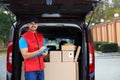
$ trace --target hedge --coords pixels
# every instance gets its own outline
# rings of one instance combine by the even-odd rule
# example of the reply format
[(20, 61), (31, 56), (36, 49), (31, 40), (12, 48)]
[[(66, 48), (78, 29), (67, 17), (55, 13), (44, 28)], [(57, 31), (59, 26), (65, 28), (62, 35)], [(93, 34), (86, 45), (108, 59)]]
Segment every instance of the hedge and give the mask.
[(94, 42), (94, 47), (96, 51), (100, 51), (104, 53), (111, 52), (117, 52), (118, 50), (118, 44), (117, 43), (113, 43), (103, 42)]
[(104, 43), (108, 43), (106, 42), (99, 42), (95, 41), (94, 44), (94, 49), (97, 51), (101, 51), (101, 44)]
[(118, 44), (116, 43), (102, 43), (101, 46), (101, 50), (103, 53), (112, 52), (117, 52), (118, 50)]

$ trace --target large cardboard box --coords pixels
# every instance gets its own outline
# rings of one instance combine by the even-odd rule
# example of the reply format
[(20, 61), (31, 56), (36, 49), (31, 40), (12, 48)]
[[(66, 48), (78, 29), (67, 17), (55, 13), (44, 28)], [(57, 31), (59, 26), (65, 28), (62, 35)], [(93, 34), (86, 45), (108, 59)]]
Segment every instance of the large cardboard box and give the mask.
[(68, 62), (54, 63), (46, 62), (45, 65), (45, 80), (78, 80), (79, 79), (78, 76), (78, 63), (76, 62)]
[(62, 62), (73, 62), (74, 60), (74, 51), (62, 51)]
[(50, 51), (50, 55), (49, 53), (50, 57), (50, 62), (61, 62), (61, 51)]

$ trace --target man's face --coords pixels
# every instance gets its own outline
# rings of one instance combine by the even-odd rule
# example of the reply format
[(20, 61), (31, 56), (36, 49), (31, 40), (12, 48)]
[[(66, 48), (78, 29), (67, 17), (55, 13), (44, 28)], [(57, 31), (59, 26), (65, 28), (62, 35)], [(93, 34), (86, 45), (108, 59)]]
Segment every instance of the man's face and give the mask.
[(33, 22), (29, 22), (31, 23), (28, 23), (29, 29), (32, 31), (36, 31), (38, 27), (38, 23)]

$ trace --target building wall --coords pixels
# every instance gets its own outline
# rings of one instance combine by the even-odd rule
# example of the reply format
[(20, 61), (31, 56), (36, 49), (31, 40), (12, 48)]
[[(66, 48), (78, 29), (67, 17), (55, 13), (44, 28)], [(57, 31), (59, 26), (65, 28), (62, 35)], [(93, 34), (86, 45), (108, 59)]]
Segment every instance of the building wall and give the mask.
[(114, 42), (112, 43), (118, 43), (119, 48), (120, 46), (120, 20), (116, 19), (118, 20), (115, 20), (103, 23), (98, 24), (92, 27), (93, 39), (94, 41), (107, 42), (112, 42), (110, 43)]
[(116, 41), (120, 47), (120, 20), (116, 22), (116, 38), (117, 36)]

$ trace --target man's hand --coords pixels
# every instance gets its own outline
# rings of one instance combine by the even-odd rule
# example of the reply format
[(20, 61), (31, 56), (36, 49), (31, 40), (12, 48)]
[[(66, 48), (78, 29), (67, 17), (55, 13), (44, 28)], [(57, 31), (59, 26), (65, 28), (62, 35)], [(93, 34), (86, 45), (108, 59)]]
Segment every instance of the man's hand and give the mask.
[(48, 55), (48, 51), (47, 51), (41, 55), (46, 56)]
[(46, 48), (48, 47), (45, 46), (43, 46), (39, 48), (41, 49), (37, 50), (40, 52)]
[[(44, 46), (43, 46), (39, 49), (39, 53), (40, 52), (48, 47)], [(48, 53), (48, 51), (46, 51), (46, 52), (42, 54), (42, 55), (46, 56)]]

